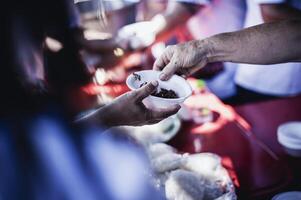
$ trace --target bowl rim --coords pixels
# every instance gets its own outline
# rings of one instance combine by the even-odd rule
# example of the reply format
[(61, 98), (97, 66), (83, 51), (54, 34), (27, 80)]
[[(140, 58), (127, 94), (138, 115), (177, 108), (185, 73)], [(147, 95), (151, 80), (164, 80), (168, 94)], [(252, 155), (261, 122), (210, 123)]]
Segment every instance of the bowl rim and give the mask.
[(294, 150), (301, 150), (301, 139), (299, 140), (298, 138), (292, 137), (291, 136), (291, 135), (286, 134), (286, 129), (288, 126), (297, 125), (301, 127), (301, 121), (290, 121), (285, 123), (284, 123), (278, 126), (277, 131), (277, 139), (280, 144), (285, 147)]
[[(180, 100), (184, 100), (188, 98), (188, 97), (192, 95), (192, 88), (190, 84), (189, 84), (187, 80), (182, 77), (178, 75), (175, 74), (171, 77), (175, 77), (183, 81), (188, 86), (189, 90), (188, 94), (185, 96), (184, 96), (177, 98), (165, 98), (153, 96), (151, 95), (147, 97), (149, 97), (153, 99), (169, 101), (174, 102), (172, 101), (178, 102)], [(131, 77), (133, 77), (133, 73), (132, 72), (127, 78), (126, 81), (127, 86), (132, 90), (136, 90), (140, 88), (137, 88), (133, 87), (130, 83)], [(138, 71), (134, 72), (134, 73), (145, 72), (153, 72), (160, 73), (160, 71), (150, 70), (140, 70), (142, 71)]]

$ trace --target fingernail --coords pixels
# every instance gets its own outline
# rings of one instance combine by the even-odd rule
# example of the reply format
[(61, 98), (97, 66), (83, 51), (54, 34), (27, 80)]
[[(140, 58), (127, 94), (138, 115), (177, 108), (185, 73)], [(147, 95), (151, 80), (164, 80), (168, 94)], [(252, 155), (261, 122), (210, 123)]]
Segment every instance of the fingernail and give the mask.
[(159, 78), (162, 80), (166, 80), (167, 78), (166, 74), (162, 73), (162, 75), (161, 73)]
[(156, 87), (158, 86), (158, 81), (151, 81), (151, 84)]

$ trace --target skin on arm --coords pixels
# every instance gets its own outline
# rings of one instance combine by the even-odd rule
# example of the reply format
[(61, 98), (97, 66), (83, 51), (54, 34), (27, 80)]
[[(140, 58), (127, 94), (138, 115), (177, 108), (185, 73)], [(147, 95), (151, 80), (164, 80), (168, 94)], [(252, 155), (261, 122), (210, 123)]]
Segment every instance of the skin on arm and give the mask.
[(136, 90), (126, 93), (122, 95), (116, 99), (111, 103), (87, 114), (76, 120), (76, 122), (85, 124), (86, 123), (90, 123), (94, 125), (103, 125), (108, 127), (126, 125), (137, 126), (156, 123), (168, 117), (177, 113), (180, 109), (180, 105), (175, 105), (168, 108), (163, 109), (151, 110), (145, 107), (145, 106), (142, 102), (142, 100), (153, 93), (156, 89), (158, 85), (157, 81), (148, 84)]
[(301, 21), (281, 21), (283, 22), (269, 23), (248, 28), (241, 31), (229, 33), (220, 34), (207, 39), (209, 45), (208, 49), (210, 49), (208, 56), (209, 62), (224, 61), (257, 64), (271, 64), (288, 62), (301, 61)]
[(213, 36), (203, 40), (194, 40), (189, 42), (168, 47), (165, 51), (154, 63), (154, 70), (163, 70), (160, 79), (167, 80), (175, 73), (183, 74), (187, 76), (200, 69), (208, 63), (213, 62), (231, 62), (257, 64), (271, 64), (298, 61), (301, 61), (301, 21), (295, 20), (285, 21), (280, 22), (263, 24), (245, 29), (236, 32), (224, 33)]

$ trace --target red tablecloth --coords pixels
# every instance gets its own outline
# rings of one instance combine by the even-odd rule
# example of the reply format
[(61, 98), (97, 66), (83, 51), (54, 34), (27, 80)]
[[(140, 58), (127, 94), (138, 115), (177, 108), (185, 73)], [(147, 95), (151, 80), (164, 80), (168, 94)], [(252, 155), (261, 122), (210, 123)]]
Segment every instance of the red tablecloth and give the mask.
[(258, 138), (271, 148), (276, 154), (282, 157), (286, 157), (284, 151), (280, 145), (277, 141), (277, 128), (280, 124), (291, 121), (301, 121), (301, 96), (296, 96), (298, 97), (294, 97), (264, 102), (235, 107), (235, 111), (240, 115), (250, 124), (252, 133), (254, 133), (256, 136)]
[(218, 116), (212, 123), (200, 124), (198, 125), (192, 122), (184, 122), (180, 133), (169, 142), (179, 150), (185, 152), (212, 152), (220, 155), (223, 159), (223, 164), (228, 170), (237, 188), (237, 193), (241, 199), (264, 199), (286, 188), (292, 180), (290, 171), (286, 163), (281, 160), (264, 144), (253, 134), (250, 124), (239, 115), (236, 112), (232, 107), (224, 105), (217, 97), (210, 93), (194, 95), (190, 98), (186, 102), (189, 107), (206, 107), (216, 112)]
[(259, 103), (240, 106), (235, 108), (236, 112), (240, 114), (251, 126), (251, 131), (254, 135), (271, 149), (280, 159), (282, 161), (288, 164), (290, 172), (292, 172), (294, 179), (290, 182), (291, 189), (297, 190), (301, 190), (301, 176), (300, 172), (301, 166), (301, 158), (297, 158), (291, 157), (286, 154), (281, 146), (277, 140), (277, 127), (281, 124), (290, 121), (301, 121), (301, 95), (295, 97), (287, 98), (276, 100)]
[[(227, 169), (233, 180), (237, 188), (239, 199), (266, 199), (279, 192), (286, 190), (293, 183), (297, 168), (291, 167), (301, 162), (292, 160), (285, 155), (276, 140), (276, 128), (280, 123), (291, 120), (301, 119), (301, 104), (299, 104), (301, 97), (292, 98), (264, 103), (260, 103), (233, 108), (222, 103), (217, 97), (210, 93), (195, 94), (186, 101), (187, 105), (192, 108), (206, 107), (214, 111), (215, 118), (213, 122), (204, 124), (196, 124), (191, 121), (183, 122), (181, 130), (169, 143), (180, 151), (193, 153), (196, 152), (212, 152), (220, 155), (223, 159), (223, 164)], [(116, 96), (126, 91), (127, 87), (123, 84), (112, 84), (102, 87), (90, 87), (86, 88), (91, 93), (108, 92), (111, 96)]]

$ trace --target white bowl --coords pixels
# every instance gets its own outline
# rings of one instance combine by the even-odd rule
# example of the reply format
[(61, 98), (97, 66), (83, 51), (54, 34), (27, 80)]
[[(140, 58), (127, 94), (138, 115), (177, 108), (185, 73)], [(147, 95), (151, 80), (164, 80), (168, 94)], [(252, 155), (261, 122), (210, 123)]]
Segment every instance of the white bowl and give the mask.
[(152, 32), (152, 28), (153, 26), (152, 22), (145, 21), (143, 22), (139, 22), (127, 25), (121, 28), (118, 33), (118, 37), (121, 39), (125, 39), (129, 41), (129, 46), (133, 49), (138, 49), (145, 48), (151, 45), (155, 40), (155, 33)]
[(133, 74), (129, 75), (126, 81), (127, 86), (132, 90), (134, 90), (140, 88), (140, 85), (146, 82), (148, 83), (152, 81), (158, 81), (159, 85), (158, 88), (162, 88), (175, 91), (175, 93), (180, 97), (178, 98), (170, 99), (166, 98), (162, 98), (154, 96), (149, 96), (143, 100), (143, 102), (147, 108), (151, 109), (166, 108), (170, 107), (170, 106), (183, 103), (190, 95), (191, 97), (192, 91), (191, 87), (189, 84), (185, 79), (177, 75), (173, 75), (168, 81), (163, 81), (159, 80), (159, 76), (161, 72), (152, 70), (146, 70), (137, 72), (134, 73), (139, 75), (141, 79), (137, 81)]
[(288, 122), (279, 126), (277, 131), (277, 135), (278, 141), (284, 148), (288, 154), (294, 156), (301, 157), (301, 122)]
[(299, 191), (293, 191), (289, 192), (286, 192), (278, 194), (271, 199), (273, 200), (301, 200), (301, 192)]
[(130, 135), (142, 144), (147, 145), (157, 143), (167, 142), (170, 140), (177, 134), (181, 127), (181, 122), (179, 118), (177, 117), (169, 117), (165, 119), (156, 124), (151, 125), (147, 125), (135, 127), (130, 127), (130, 131), (128, 131), (129, 135)]

